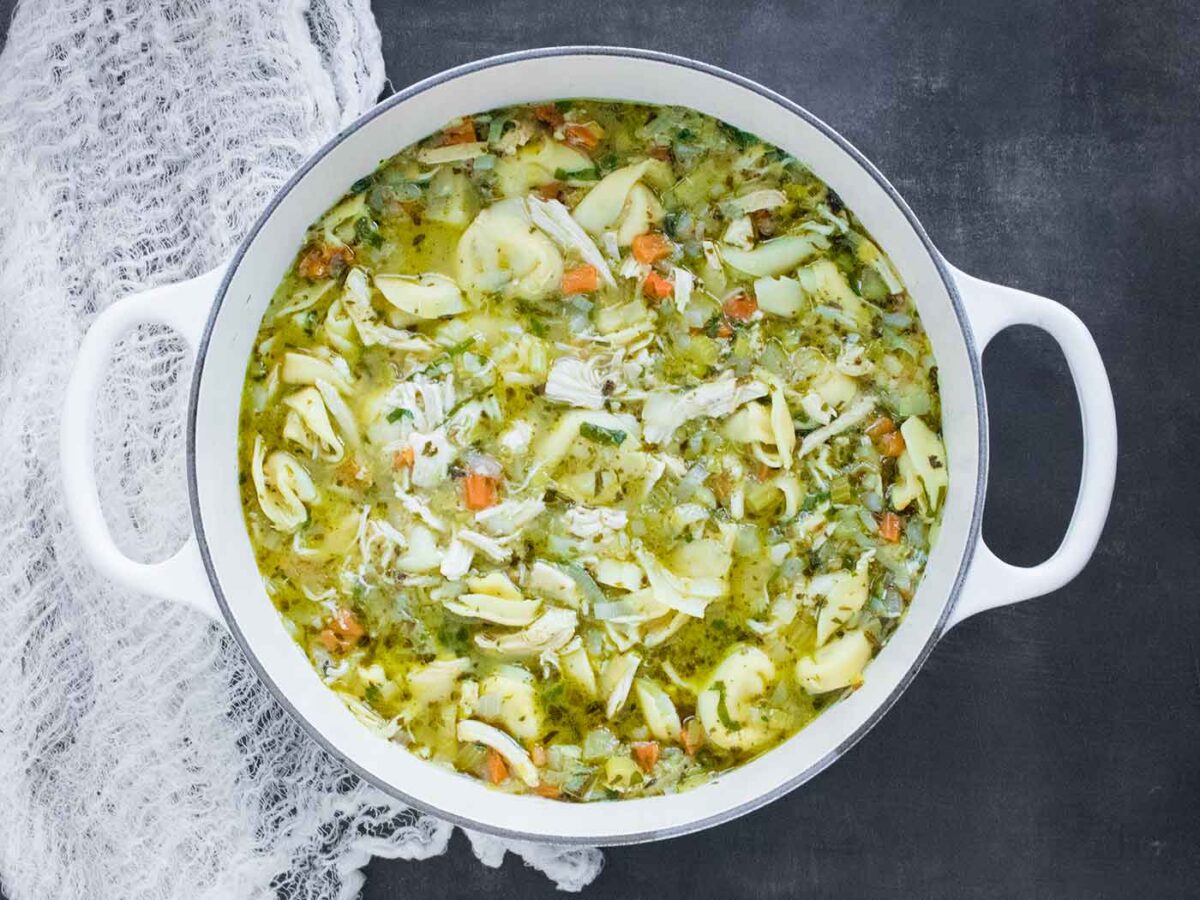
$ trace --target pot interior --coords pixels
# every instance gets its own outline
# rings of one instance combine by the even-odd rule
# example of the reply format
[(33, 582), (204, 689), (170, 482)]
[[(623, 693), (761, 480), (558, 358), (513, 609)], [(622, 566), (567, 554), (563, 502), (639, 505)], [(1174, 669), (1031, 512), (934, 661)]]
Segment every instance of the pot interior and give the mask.
[[(320, 151), (282, 190), (242, 245), (218, 297), (200, 353), (190, 407), (188, 468), (194, 523), (210, 578), (233, 632), (274, 693), (319, 742), (378, 787), (443, 817), (487, 832), (558, 843), (617, 844), (677, 835), (725, 820), (764, 803), (811, 778), (865, 732), (901, 692), (935, 642), (964, 573), (978, 530), (986, 436), (979, 368), (962, 312), (937, 252), (894, 191), (857, 152), (816, 119), (776, 95), (736, 77), (689, 61), (632, 51), (578, 48), (530, 52), (476, 63), (424, 81), (387, 100)], [(827, 711), (783, 745), (708, 784), (678, 795), (578, 805), (499, 793), (461, 775), (430, 764), (366, 730), (322, 682), (284, 628), (261, 583), (244, 523), (238, 487), (237, 450), (239, 401), (247, 362), (263, 311), (313, 221), (381, 160), (460, 115), (517, 103), (587, 97), (689, 106), (756, 134), (796, 156), (839, 193), (890, 256), (916, 303), (938, 360), (950, 485), (942, 526), (921, 585), (902, 625), (867, 670), (863, 687)]]

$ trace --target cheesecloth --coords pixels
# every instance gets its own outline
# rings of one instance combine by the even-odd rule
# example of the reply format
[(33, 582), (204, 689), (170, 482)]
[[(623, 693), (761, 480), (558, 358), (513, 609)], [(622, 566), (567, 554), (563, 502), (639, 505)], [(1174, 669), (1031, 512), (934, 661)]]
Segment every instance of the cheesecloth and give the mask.
[[(57, 455), (58, 417), (65, 383), (79, 339), (97, 312), (132, 291), (197, 275), (225, 258), (276, 188), (320, 142), (372, 105), (385, 83), (380, 36), (366, 0), (46, 0), (18, 5), (0, 61), (0, 805), (0, 880), (10, 900), (55, 898), (348, 897), (358, 894), (370, 855), (421, 859), (445, 851), (452, 828), (391, 799), (359, 780), (308, 740), (262, 686), (230, 638), (196, 612), (149, 600), (108, 584), (88, 566), (62, 508)], [(167, 557), (188, 533), (181, 443), (188, 373), (182, 344), (170, 330), (142, 329), (125, 339), (95, 412), (99, 476), (109, 525), (122, 548), (144, 560)], [(478, 858), (493, 866), (511, 849), (567, 890), (578, 890), (599, 873), (599, 851), (518, 845), (471, 835)]]

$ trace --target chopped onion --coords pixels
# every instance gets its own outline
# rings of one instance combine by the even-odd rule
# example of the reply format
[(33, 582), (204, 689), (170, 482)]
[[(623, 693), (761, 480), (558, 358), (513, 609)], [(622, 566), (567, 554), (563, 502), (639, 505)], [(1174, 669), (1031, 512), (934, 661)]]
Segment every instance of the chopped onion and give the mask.
[(702, 464), (697, 463), (690, 468), (685, 476), (680, 482), (676, 489), (676, 497), (682, 502), (687, 502), (696, 492), (708, 475), (707, 471)]
[(619, 741), (611, 732), (603, 728), (588, 731), (582, 746), (582, 755), (584, 760), (591, 761), (605, 758), (616, 752), (619, 746)]

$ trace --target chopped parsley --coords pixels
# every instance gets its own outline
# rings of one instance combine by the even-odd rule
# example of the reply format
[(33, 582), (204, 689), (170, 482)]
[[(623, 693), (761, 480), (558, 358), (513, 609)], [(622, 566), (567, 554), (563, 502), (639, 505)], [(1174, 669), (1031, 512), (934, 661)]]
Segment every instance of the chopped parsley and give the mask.
[(580, 435), (591, 441), (612, 446), (619, 446), (627, 439), (627, 433), (621, 430), (605, 428), (590, 422), (584, 422), (580, 427)]

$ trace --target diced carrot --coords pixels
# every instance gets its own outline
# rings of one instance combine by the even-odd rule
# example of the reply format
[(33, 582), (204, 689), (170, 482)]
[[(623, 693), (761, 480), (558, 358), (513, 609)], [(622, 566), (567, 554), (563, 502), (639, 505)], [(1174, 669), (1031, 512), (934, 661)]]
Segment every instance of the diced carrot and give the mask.
[(749, 321), (758, 309), (756, 299), (742, 291), (727, 298), (723, 304), (723, 309), (727, 318), (733, 321), (743, 323)]
[(898, 431), (892, 431), (881, 436), (876, 443), (881, 454), (886, 457), (898, 457), (904, 452), (906, 445), (902, 434)]
[(649, 265), (670, 255), (673, 249), (671, 243), (663, 234), (656, 232), (648, 232), (632, 238), (631, 246), (632, 252), (637, 262)]
[(529, 753), (532, 761), (535, 765), (540, 767), (545, 765), (547, 761), (547, 753), (545, 747), (540, 744), (535, 744)]
[(561, 200), (563, 194), (564, 186), (560, 181), (552, 181), (538, 186), (534, 189), (540, 198), (546, 201), (555, 200)]
[(680, 735), (680, 741), (685, 752), (691, 756), (704, 745), (704, 734), (703, 727), (699, 721), (693, 717), (689, 717), (683, 723)]
[(873, 421), (865, 430), (865, 433), (873, 439), (878, 439), (884, 435), (895, 431), (895, 426), (893, 420), (886, 416), (882, 416)]
[(879, 533), (881, 538), (886, 541), (894, 543), (899, 541), (902, 523), (902, 518), (894, 512), (887, 511), (881, 517), (879, 523)]
[(533, 111), (536, 118), (545, 124), (554, 128), (562, 124), (564, 120), (562, 112), (553, 104), (547, 104), (535, 107)]
[(756, 480), (760, 482), (764, 482), (770, 477), (772, 470), (766, 463), (760, 462), (757, 468), (755, 475)]
[(464, 497), (467, 508), (475, 511), (485, 509), (494, 505), (497, 500), (497, 486), (496, 479), (478, 472), (471, 472), (464, 479)]
[(393, 470), (398, 471), (407, 468), (412, 468), (415, 461), (415, 453), (412, 447), (407, 447), (402, 450), (393, 452), (392, 463)]
[(340, 637), (351, 642), (356, 642), (365, 634), (365, 630), (353, 611), (349, 608), (341, 607), (335, 614), (332, 621), (331, 627)]
[(493, 749), (488, 752), (485, 764), (485, 769), (487, 777), (490, 783), (494, 785), (498, 785), (506, 779), (508, 775), (508, 771), (507, 766), (500, 754)]
[(339, 608), (327, 626), (319, 632), (317, 640), (330, 652), (341, 652), (357, 644), (366, 631), (351, 609)]
[(716, 331), (716, 336), (720, 338), (727, 339), (733, 336), (734, 331), (728, 321), (722, 320), (718, 325)]
[(595, 266), (588, 264), (584, 264), (564, 272), (562, 283), (562, 291), (564, 295), (569, 295), (596, 291), (599, 287), (599, 273)]
[(361, 464), (357, 455), (347, 455), (334, 471), (339, 484), (364, 483), (371, 483), (372, 477), (370, 470)]
[(648, 773), (652, 771), (659, 758), (660, 748), (658, 741), (641, 741), (631, 743), (631, 748), (634, 759), (642, 770)]
[(302, 277), (312, 280), (328, 277), (338, 277), (354, 257), (353, 249), (348, 246), (337, 246), (322, 242), (313, 244), (305, 250), (297, 265), (297, 272)]
[(585, 150), (591, 150), (598, 146), (601, 136), (591, 125), (571, 123), (564, 127), (564, 139), (566, 143)]
[(468, 117), (463, 119), (458, 123), (447, 127), (443, 129), (440, 141), (441, 145), (450, 145), (475, 142), (476, 138), (475, 127), (472, 119)]
[(333, 631), (331, 628), (324, 628), (318, 635), (319, 642), (330, 652), (336, 652), (343, 649), (343, 643)]
[(653, 158), (663, 161), (669, 161), (671, 156), (671, 150), (669, 145), (653, 144), (647, 150), (648, 155)]
[(661, 300), (671, 295), (673, 288), (673, 283), (656, 272), (651, 271), (647, 276), (643, 284), (643, 293), (648, 299)]
[(559, 786), (544, 782), (542, 782), (535, 788), (535, 792), (540, 796), (550, 799), (557, 799), (562, 795), (562, 791)]

